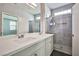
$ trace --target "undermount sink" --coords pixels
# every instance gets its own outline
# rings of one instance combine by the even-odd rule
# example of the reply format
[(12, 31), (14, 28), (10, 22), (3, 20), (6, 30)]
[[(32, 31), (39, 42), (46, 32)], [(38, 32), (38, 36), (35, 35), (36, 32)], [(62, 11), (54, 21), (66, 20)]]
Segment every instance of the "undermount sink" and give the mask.
[(37, 39), (34, 37), (28, 37), (25, 39)]
[(34, 37), (26, 37), (28, 38), (23, 38), (15, 40), (14, 39), (15, 42), (20, 44), (25, 43), (29, 43), (27, 42), (33, 41), (37, 38)]

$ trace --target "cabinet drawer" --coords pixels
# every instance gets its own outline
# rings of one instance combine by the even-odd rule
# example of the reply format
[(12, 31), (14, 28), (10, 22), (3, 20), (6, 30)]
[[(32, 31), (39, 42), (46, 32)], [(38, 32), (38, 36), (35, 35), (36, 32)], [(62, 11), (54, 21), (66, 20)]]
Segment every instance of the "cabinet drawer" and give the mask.
[(43, 46), (40, 48), (31, 55), (32, 56), (45, 56), (45, 46)]
[(15, 56), (31, 56), (34, 52), (40, 48), (45, 45), (45, 41), (41, 41), (41, 42), (35, 44), (28, 48), (22, 50), (12, 55)]

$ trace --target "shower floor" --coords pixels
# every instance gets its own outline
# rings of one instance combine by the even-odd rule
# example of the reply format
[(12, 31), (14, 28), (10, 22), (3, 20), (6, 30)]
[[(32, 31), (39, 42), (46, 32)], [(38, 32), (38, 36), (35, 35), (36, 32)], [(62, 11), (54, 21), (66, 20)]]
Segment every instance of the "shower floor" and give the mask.
[(64, 53), (54, 50), (51, 54), (50, 56), (72, 56), (70, 55), (69, 55), (65, 53)]

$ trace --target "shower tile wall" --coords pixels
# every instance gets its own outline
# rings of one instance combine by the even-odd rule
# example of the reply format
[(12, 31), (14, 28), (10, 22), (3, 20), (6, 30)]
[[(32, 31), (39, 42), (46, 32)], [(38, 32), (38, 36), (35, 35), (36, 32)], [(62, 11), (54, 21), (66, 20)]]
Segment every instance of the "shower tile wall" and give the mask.
[(54, 18), (56, 24), (54, 29), (53, 30), (55, 34), (55, 36), (54, 43), (57, 44), (61, 44), (71, 47), (72, 41), (72, 36), (71, 38), (72, 31), (72, 27), (71, 23), (72, 25), (71, 15), (70, 14), (68, 15), (58, 16)]
[(54, 17), (55, 22), (56, 24), (53, 29), (53, 33), (55, 33), (54, 38), (54, 48), (62, 51), (63, 53), (63, 50), (65, 54), (66, 53), (71, 54), (72, 40), (72, 35), (71, 37), (72, 33), (72, 24), (71, 26), (72, 22), (72, 19), (71, 14), (67, 14), (67, 15), (58, 16)]

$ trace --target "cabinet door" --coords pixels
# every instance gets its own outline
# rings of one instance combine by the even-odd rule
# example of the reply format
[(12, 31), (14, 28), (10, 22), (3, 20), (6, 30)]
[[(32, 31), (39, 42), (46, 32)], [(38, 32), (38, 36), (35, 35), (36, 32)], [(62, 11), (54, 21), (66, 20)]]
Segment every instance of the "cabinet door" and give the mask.
[(36, 50), (38, 49), (36, 48), (33, 46), (34, 47), (30, 47), (22, 50), (12, 55), (13, 56), (29, 56)]
[(51, 41), (51, 53), (53, 50), (53, 36), (50, 37)]
[(51, 52), (51, 39), (49, 38), (47, 39), (46, 40), (46, 56), (50, 56)]
[(46, 48), (42, 47), (41, 48), (34, 52), (31, 56), (45, 56), (45, 49)]
[(31, 56), (45, 56), (45, 42), (44, 40), (41, 44), (40, 42), (41, 46), (41, 47), (34, 52), (33, 53)]

